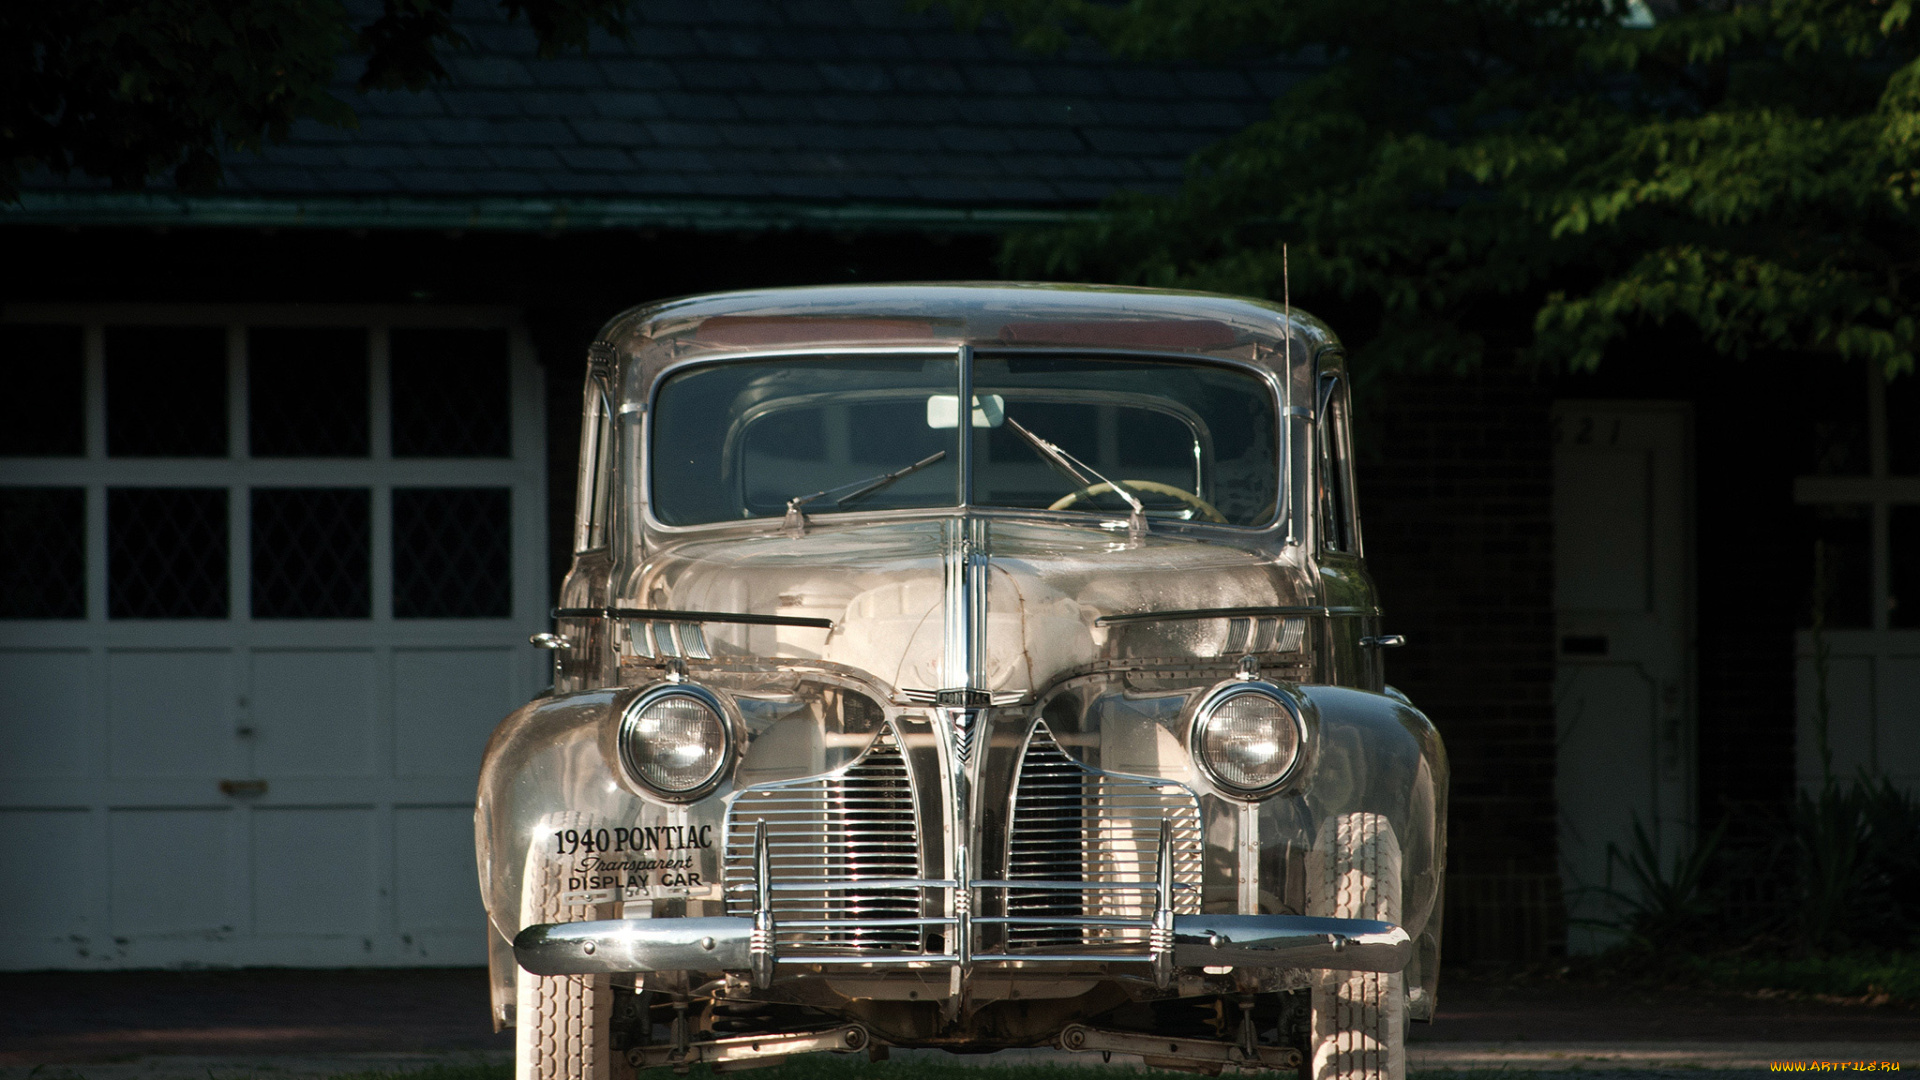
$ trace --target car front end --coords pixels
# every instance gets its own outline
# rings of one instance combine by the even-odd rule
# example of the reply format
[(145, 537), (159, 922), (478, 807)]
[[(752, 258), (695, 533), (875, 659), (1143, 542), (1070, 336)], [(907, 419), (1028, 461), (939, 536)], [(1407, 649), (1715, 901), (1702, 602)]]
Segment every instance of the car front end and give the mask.
[(587, 385), (578, 553), (556, 621), (556, 688), (503, 723), (486, 752), (476, 825), (492, 945), (496, 1018), (520, 1027), (522, 1076), (710, 1062), (731, 1068), (814, 1050), (1058, 1048), (1127, 1053), (1180, 1069), (1295, 1068), (1310, 1054), (1320, 1075), (1354, 1075), (1355, 1039), (1321, 1039), (1320, 1000), (1355, 987), (1380, 1015), (1366, 1037), (1386, 1047), (1406, 1018), (1430, 1019), (1437, 977), (1446, 762), (1433, 726), (1381, 682), (1379, 616), (1362, 566), (1326, 541), (1336, 432), (1328, 413), (1340, 394), (1337, 344), (1319, 324), (1243, 300), (1121, 290), (898, 287), (739, 294), (641, 308), (609, 325)]

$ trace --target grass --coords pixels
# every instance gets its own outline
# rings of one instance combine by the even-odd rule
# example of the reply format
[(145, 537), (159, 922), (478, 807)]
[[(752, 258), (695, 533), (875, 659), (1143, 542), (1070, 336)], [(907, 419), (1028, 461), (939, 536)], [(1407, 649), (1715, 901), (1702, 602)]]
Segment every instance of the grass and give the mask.
[(514, 1069), (512, 1063), (441, 1063), (427, 1066), (417, 1070), (384, 1070), (339, 1074), (330, 1080), (424, 1080), (513, 1080)]
[(1835, 1004), (1920, 1010), (1920, 949), (1910, 948), (1871, 954), (1859, 951), (1819, 953), (1801, 950), (1763, 940), (1736, 947), (1707, 950), (1660, 953), (1624, 946), (1600, 954), (1572, 957), (1549, 966), (1524, 969), (1522, 977), (1546, 977), (1567, 982), (1654, 988), (1706, 990), (1765, 998), (1810, 999)]
[(1872, 1004), (1894, 1004), (1920, 1008), (1920, 950), (1889, 953), (1797, 956), (1764, 956), (1729, 954), (1684, 957), (1678, 964), (1683, 974), (1705, 986), (1767, 994), (1791, 994)]
[[(752, 1080), (903, 1080), (909, 1073), (914, 1080), (1098, 1080), (1101, 1072), (1082, 1065), (972, 1065), (957, 1061), (868, 1062), (863, 1055), (820, 1054), (800, 1055), (781, 1064), (751, 1071)], [(502, 1064), (442, 1064), (405, 1072), (384, 1071), (343, 1074), (329, 1080), (512, 1080), (512, 1065)], [(1478, 1070), (1442, 1070), (1413, 1072), (1408, 1075), (1433, 1080), (1540, 1080), (1539, 1073), (1482, 1069)], [(1125, 1070), (1131, 1076), (1189, 1079), (1196, 1075), (1158, 1070)], [(708, 1066), (694, 1066), (688, 1074), (690, 1080), (712, 1080), (716, 1076)], [(675, 1075), (661, 1068), (641, 1074), (665, 1078)]]

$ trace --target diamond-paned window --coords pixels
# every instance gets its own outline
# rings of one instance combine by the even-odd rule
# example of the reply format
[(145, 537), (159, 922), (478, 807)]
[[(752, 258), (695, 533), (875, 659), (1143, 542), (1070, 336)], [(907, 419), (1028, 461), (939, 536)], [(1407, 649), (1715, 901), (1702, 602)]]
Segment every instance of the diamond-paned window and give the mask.
[(509, 370), (507, 332), (499, 329), (395, 329), (390, 332), (390, 365), (392, 452), (394, 457), (508, 457), (511, 453)]
[(83, 488), (53, 487), (0, 487), (0, 580), (0, 619), (76, 619), (85, 618), (85, 493)]
[(1825, 629), (1871, 628), (1872, 624), (1872, 508), (1863, 505), (1819, 504), (1798, 506), (1796, 519), (1804, 561), (1793, 569), (1800, 579), (1797, 612), (1800, 627), (1812, 627), (1816, 613)]
[(265, 458), (334, 457), (366, 457), (369, 452), (369, 393), (368, 332), (363, 328), (273, 328), (250, 328), (248, 336), (248, 423), (250, 455)]
[(228, 491), (223, 488), (108, 488), (107, 495), (108, 616), (117, 619), (224, 619), (229, 613)]
[(0, 324), (0, 367), (10, 372), (29, 373), (30, 392), (17, 382), (10, 393), (0, 397), (0, 457), (39, 457), (80, 456), (85, 453), (83, 343), (81, 327), (66, 325)]
[(256, 488), (251, 491), (251, 612), (255, 619), (314, 619), (369, 618), (371, 611), (371, 492), (363, 488)]
[(501, 488), (402, 488), (393, 490), (393, 614), (395, 618), (504, 618), (512, 615), (511, 546), (511, 491)]
[(112, 457), (148, 457), (219, 458), (228, 454), (228, 413), (226, 331), (218, 327), (108, 327), (105, 332), (107, 450)]

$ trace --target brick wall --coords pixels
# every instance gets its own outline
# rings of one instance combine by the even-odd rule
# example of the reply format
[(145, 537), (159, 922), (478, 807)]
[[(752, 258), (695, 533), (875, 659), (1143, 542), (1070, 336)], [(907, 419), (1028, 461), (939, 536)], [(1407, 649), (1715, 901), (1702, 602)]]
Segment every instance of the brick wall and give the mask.
[(1452, 768), (1444, 948), (1451, 959), (1520, 959), (1558, 951), (1565, 938), (1555, 851), (1551, 482), (1550, 389), (1523, 376), (1488, 371), (1474, 376), (1390, 376), (1362, 397), (1358, 419), (1360, 502), (1369, 566), (1380, 588), (1387, 631), (1406, 634), (1409, 644), (1388, 655), (1388, 678), (1432, 718), (1447, 742)]

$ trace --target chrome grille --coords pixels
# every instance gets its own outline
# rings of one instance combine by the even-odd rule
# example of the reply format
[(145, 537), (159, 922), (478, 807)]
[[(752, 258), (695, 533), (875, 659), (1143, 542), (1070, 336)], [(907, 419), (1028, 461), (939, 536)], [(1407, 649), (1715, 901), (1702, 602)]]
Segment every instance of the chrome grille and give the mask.
[(756, 785), (742, 791), (728, 812), (725, 869), (725, 904), (728, 915), (752, 916), (754, 908), (754, 823), (765, 822), (778, 948), (782, 955), (921, 951), (922, 897), (918, 821), (910, 775), (892, 730), (884, 729), (870, 748), (846, 767), (824, 776)]
[(1197, 797), (1188, 787), (1174, 781), (1091, 770), (1066, 754), (1044, 722), (1035, 728), (1018, 771), (1008, 843), (1006, 920), (1008, 951), (1079, 950), (1132, 952), (1146, 949), (1155, 902), (1156, 868), (1162, 820), (1171, 824), (1175, 913), (1195, 914), (1199, 909), (1203, 838)]

